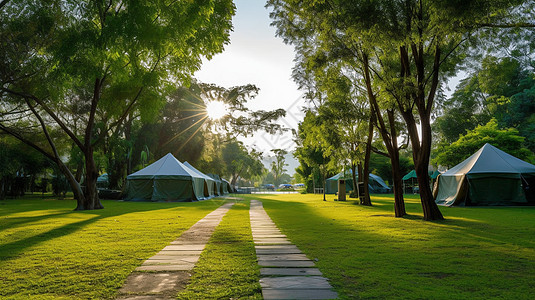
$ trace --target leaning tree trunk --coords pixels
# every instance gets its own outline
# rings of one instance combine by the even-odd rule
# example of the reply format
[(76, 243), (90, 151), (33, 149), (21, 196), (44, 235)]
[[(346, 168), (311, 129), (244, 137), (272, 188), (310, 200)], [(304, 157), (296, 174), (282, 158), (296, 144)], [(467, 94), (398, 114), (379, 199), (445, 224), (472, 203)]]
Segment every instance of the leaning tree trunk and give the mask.
[(360, 204), (370, 206), (372, 205), (370, 196), (369, 191), (369, 170), (371, 154), (371, 146), (373, 139), (373, 133), (374, 129), (375, 117), (373, 113), (372, 113), (369, 121), (368, 136), (366, 144), (365, 156), (363, 173), (364, 173), (363, 181), (364, 185), (364, 197), (360, 200)]
[[(413, 158), (415, 165), (415, 169), (419, 186), (421, 203), (425, 220), (443, 220), (444, 218), (438, 207), (434, 199), (431, 188), (429, 184), (429, 178), (428, 169), (431, 146), (431, 127), (429, 119), (422, 116), (420, 120), (422, 131), (422, 139), (419, 147), (413, 147)], [(406, 118), (409, 120), (408, 125), (410, 124), (409, 134), (417, 134), (416, 129), (416, 125), (413, 118)]]
[(395, 202), (394, 200), (395, 208), (395, 217), (403, 217), (406, 213), (404, 201), (403, 196), (403, 192), (401, 170), (399, 162), (399, 148), (397, 142), (397, 132), (395, 126), (395, 122), (394, 109), (387, 111), (390, 126), (391, 138), (391, 142), (392, 148), (389, 154), (390, 154), (392, 168)]
[(86, 162), (85, 167), (86, 170), (85, 175), (85, 187), (84, 192), (85, 200), (82, 208), (77, 208), (77, 210), (85, 210), (102, 209), (103, 207), (99, 199), (98, 194), (97, 185), (98, 171), (94, 160), (93, 151), (93, 147), (89, 146), (84, 152), (85, 162)]
[(72, 173), (62, 161), (58, 158), (56, 161), (57, 166), (58, 165), (60, 172), (62, 172), (69, 184), (73, 192), (75, 198), (77, 202), (77, 206), (75, 210), (80, 210), (80, 208), (84, 206), (85, 200), (85, 196), (78, 181), (77, 181), (75, 177)]

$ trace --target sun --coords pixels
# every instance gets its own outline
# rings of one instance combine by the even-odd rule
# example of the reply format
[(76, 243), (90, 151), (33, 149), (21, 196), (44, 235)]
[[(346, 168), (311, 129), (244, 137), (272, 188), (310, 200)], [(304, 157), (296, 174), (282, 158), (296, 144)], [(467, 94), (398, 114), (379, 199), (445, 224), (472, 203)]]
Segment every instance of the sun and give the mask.
[(211, 101), (206, 104), (206, 110), (207, 116), (211, 119), (216, 120), (221, 118), (227, 114), (227, 108), (226, 104), (220, 101)]

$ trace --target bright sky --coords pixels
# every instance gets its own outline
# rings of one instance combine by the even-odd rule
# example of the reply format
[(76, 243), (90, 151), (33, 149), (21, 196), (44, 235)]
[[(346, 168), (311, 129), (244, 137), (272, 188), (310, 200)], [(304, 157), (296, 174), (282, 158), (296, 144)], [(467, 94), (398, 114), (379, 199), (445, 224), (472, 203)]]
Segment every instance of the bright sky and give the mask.
[[(255, 110), (272, 110), (280, 108), (287, 110), (287, 116), (279, 122), (287, 127), (296, 129), (299, 121), (303, 119), (304, 115), (300, 108), (306, 104), (301, 98), (301, 93), (291, 78), (294, 56), (293, 47), (284, 44), (281, 39), (275, 36), (275, 28), (270, 25), (269, 11), (265, 7), (265, 1), (259, 0), (235, 0), (237, 10), (233, 20), (234, 31), (230, 34), (231, 42), (221, 54), (217, 55), (210, 61), (205, 61), (200, 71), (195, 74), (196, 78), (203, 82), (216, 84), (227, 88), (240, 85), (253, 84), (260, 88), (258, 96), (249, 102), (249, 108)], [(247, 145), (262, 151), (267, 156), (272, 154), (270, 150), (276, 148), (291, 149), (295, 147), (291, 131), (275, 137), (264, 132), (260, 132), (251, 138), (242, 139)]]

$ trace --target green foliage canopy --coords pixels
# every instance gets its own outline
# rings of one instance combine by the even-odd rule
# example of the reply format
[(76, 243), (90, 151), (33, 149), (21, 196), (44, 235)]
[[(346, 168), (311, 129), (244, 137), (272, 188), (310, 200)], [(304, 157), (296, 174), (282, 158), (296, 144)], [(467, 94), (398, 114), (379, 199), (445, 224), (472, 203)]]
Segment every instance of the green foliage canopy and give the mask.
[(535, 158), (534, 154), (528, 149), (523, 147), (524, 137), (520, 136), (518, 130), (513, 128), (505, 129), (499, 129), (496, 119), (492, 119), (485, 125), (476, 127), (474, 130), (469, 131), (455, 142), (448, 145), (443, 144), (439, 149), (439, 153), (435, 159), (435, 163), (446, 166), (453, 167), (467, 158), (478, 150), (484, 145), (488, 143), (520, 159), (528, 161), (533, 163)]

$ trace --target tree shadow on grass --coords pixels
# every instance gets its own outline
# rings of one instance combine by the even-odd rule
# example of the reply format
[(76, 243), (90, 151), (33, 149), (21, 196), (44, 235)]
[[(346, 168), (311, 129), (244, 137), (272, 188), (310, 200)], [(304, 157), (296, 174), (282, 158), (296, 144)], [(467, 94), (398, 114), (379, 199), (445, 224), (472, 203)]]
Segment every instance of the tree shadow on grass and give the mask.
[[(504, 275), (509, 276), (506, 284), (514, 285), (520, 274), (516, 278), (507, 272), (502, 274), (493, 267), (486, 270), (481, 265), (499, 264), (505, 261), (517, 262), (517, 267), (525, 271), (534, 266), (526, 261), (526, 251), (532, 251), (535, 246), (529, 228), (514, 227), (516, 234), (512, 236), (501, 230), (506, 225), (500, 221), (495, 220), (488, 214), (480, 218), (475, 215), (458, 217), (452, 216), (443, 221), (428, 222), (422, 220), (421, 215), (411, 215), (401, 218), (393, 218), (393, 206), (384, 203), (372, 207), (358, 206), (348, 202), (326, 203), (320, 200), (312, 202), (283, 200), (267, 196), (247, 197), (262, 201), (268, 214), (282, 231), (311, 259), (318, 258), (318, 267), (332, 280), (335, 287), (346, 298), (359, 298), (360, 281), (378, 280), (366, 288), (371, 290), (394, 289), (412, 285), (405, 277), (434, 286), (424, 297), (431, 298), (439, 295), (433, 289), (452, 292), (463, 289), (463, 280), (471, 280), (466, 276), (458, 273), (474, 275), (487, 280), (489, 285), (501, 286)], [(354, 214), (359, 220), (353, 220), (347, 216), (337, 219), (335, 211), (362, 210), (367, 214)], [(388, 274), (380, 279), (368, 279), (365, 272)], [(413, 212), (418, 202), (412, 201), (410, 208)], [(443, 274), (456, 274), (451, 276), (446, 279)], [(449, 281), (446, 286), (443, 280)]]
[[(105, 218), (116, 217), (127, 214), (132, 213), (152, 211), (167, 209), (191, 208), (191, 203), (181, 202), (167, 203), (139, 202), (121, 202), (109, 201), (111, 208), (107, 209), (84, 211), (77, 211), (64, 207), (53, 207), (54, 212), (33, 216), (9, 217), (9, 212), (4, 212), (4, 216), (2, 222), (0, 222), (2, 230), (6, 230), (19, 227), (24, 228), (25, 224), (48, 222), (56, 218), (73, 217), (86, 217), (83, 215), (91, 215), (90, 218), (66, 224), (49, 230), (44, 232), (40, 232), (31, 236), (13, 241), (8, 243), (0, 244), (0, 260), (16, 257), (26, 249), (40, 243), (57, 238), (68, 235), (80, 230), (84, 227)], [(216, 201), (196, 202), (202, 205), (196, 205), (195, 209), (200, 209), (206, 211), (206, 215), (225, 202), (224, 201), (214, 200)], [(35, 208), (26, 210), (18, 208), (13, 209), (13, 213), (47, 211), (39, 201), (32, 203), (26, 203), (28, 208), (34, 207)], [(118, 203), (124, 203), (124, 206), (120, 204)]]

